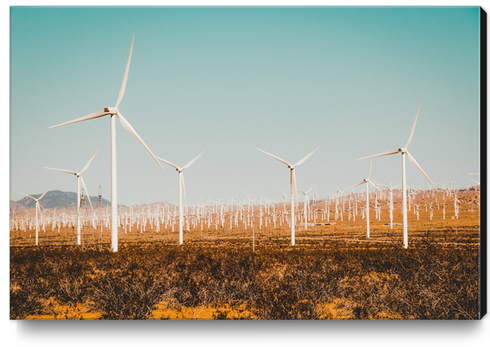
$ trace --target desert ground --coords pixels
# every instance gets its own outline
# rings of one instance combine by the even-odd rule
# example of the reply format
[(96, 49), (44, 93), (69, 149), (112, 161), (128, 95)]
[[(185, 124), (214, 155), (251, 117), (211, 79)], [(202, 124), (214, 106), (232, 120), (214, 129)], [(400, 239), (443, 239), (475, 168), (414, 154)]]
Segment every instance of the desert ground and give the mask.
[[(291, 247), (291, 233), (288, 218), (289, 206), (278, 203), (260, 206), (256, 203), (237, 208), (210, 206), (206, 212), (186, 217), (183, 245), (179, 245), (178, 213), (169, 207), (167, 219), (152, 218), (152, 211), (162, 214), (166, 211), (152, 205), (120, 209), (119, 252), (110, 252), (110, 233), (102, 211), (83, 209), (81, 245), (76, 244), (76, 223), (68, 217), (62, 223), (53, 222), (56, 211), (43, 211), (40, 216), (39, 245), (35, 245), (34, 209), (11, 214), (10, 249), (10, 319), (351, 319), (479, 319), (480, 226), (479, 195), (477, 190), (461, 190), (455, 195), (422, 191), (413, 194), (408, 217), (409, 248), (403, 248), (401, 199), (398, 193), (394, 198), (393, 225), (391, 229), (388, 195), (370, 197), (370, 238), (366, 234), (366, 224), (362, 211), (365, 201), (365, 193), (357, 194), (357, 210), (354, 195), (345, 196), (338, 200), (335, 214), (335, 199), (308, 202), (308, 225), (304, 226), (304, 203), (300, 200), (296, 213), (296, 245)], [(458, 199), (455, 212), (454, 196)]]

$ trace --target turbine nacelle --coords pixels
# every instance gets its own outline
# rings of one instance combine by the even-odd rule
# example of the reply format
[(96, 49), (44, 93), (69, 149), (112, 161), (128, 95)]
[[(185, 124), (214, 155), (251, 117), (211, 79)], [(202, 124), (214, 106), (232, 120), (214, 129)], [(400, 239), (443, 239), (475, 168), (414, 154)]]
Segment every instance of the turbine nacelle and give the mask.
[(118, 107), (104, 107), (103, 111), (109, 114), (110, 114), (114, 115), (118, 113), (119, 111)]
[(398, 148), (398, 152), (403, 153), (407, 153), (408, 149), (407, 151), (407, 148)]

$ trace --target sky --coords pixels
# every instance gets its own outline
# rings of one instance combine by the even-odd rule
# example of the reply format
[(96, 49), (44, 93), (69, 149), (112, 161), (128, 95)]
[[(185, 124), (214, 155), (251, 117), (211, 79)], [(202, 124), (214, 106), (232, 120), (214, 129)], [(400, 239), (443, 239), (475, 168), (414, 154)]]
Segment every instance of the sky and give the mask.
[[(323, 143), (322, 147), (296, 169), (297, 189), (312, 189), (321, 199), (360, 182), (368, 175), (369, 161), (355, 159), (405, 146), (420, 102), (421, 107), (413, 138), (408, 149), (437, 187), (453, 186), (465, 188), (474, 184), (468, 173), (480, 173), (479, 11), (477, 7), (137, 7), (10, 7), (10, 199), (17, 201), (25, 194), (40, 194), (47, 190), (77, 191), (75, 176), (44, 169), (48, 167), (80, 171), (99, 148), (99, 152), (83, 175), (90, 195), (96, 195), (100, 184), (103, 197), (110, 200), (110, 118), (106, 117), (50, 129), (54, 125), (78, 118), (116, 103), (134, 33), (134, 44), (126, 91), (119, 110), (155, 154), (182, 167), (209, 146), (208, 151), (184, 172), (188, 203), (232, 200), (242, 202), (249, 198), (261, 198), (282, 201), (284, 194), (289, 199), (289, 171), (287, 166), (257, 150), (262, 149), (294, 164)], [(126, 205), (159, 202), (178, 203), (178, 173), (163, 162), (164, 172), (136, 140), (118, 123), (116, 128), (118, 203)], [(393, 187), (401, 182), (401, 155), (373, 159), (371, 180)], [(407, 183), (416, 188), (429, 189), (430, 183), (407, 159)]]

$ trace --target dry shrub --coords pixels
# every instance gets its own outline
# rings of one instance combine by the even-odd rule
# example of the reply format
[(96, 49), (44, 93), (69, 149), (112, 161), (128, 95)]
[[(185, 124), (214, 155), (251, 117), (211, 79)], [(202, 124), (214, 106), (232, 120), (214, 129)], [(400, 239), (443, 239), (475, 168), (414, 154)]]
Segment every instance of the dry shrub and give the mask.
[[(53, 298), (61, 303), (74, 305), (90, 301), (103, 314), (102, 319), (150, 319), (157, 304), (163, 301), (171, 303), (175, 307), (241, 307), (257, 319), (328, 319), (335, 316), (319, 309), (337, 299), (350, 303), (344, 308), (350, 310), (354, 319), (380, 319), (393, 318), (416, 319), (479, 319), (479, 306), (478, 247), (463, 244), (456, 247), (440, 246), (425, 237), (406, 250), (397, 244), (377, 248), (367, 242), (329, 241), (327, 245), (320, 240), (310, 246), (258, 248), (254, 253), (249, 247), (239, 247), (241, 242), (234, 240), (220, 246), (219, 241), (194, 245), (176, 246), (157, 242), (151, 243), (143, 242), (121, 247), (118, 253), (75, 250), (70, 251), (62, 247), (12, 247), (10, 257), (11, 280), (10, 319), (22, 319), (29, 315), (44, 314), (40, 300)], [(230, 318), (223, 309), (215, 312), (215, 319)]]

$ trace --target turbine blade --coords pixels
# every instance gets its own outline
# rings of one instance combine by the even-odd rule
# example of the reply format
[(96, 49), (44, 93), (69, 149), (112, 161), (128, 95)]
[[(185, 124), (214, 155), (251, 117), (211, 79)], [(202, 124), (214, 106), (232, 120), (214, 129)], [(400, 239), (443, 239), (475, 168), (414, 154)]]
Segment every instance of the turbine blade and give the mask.
[(291, 166), (291, 164), (287, 162), (287, 161), (280, 158), (269, 153), (257, 148), (260, 151), (268, 155), (285, 164), (286, 165)]
[(105, 112), (103, 110), (97, 111), (85, 116), (78, 118), (74, 120), (63, 123), (49, 127), (49, 128), (53, 128), (66, 125), (83, 121), (98, 118), (106, 115), (110, 113), (109, 112)]
[(209, 147), (206, 149), (200, 154), (184, 166), (183, 169), (185, 169), (189, 167), (201, 156), (209, 149)]
[(161, 168), (163, 170), (164, 170), (157, 158), (155, 156), (141, 138), (136, 132), (126, 119), (122, 116), (122, 114), (118, 112), (117, 114), (121, 123), (125, 129), (139, 141), (148, 152), (154, 159)]
[(381, 192), (381, 189), (375, 184), (371, 181), (369, 180), (368, 182), (375, 188)]
[(361, 181), (361, 182), (350, 187), (341, 191), (342, 192), (346, 190), (349, 190), (362, 184), (366, 182), (365, 181)]
[(38, 199), (39, 200), (43, 198), (41, 197), (45, 197), (44, 196), (49, 190), (49, 189), (45, 191)]
[(392, 150), (380, 153), (375, 155), (371, 155), (366, 157), (363, 157), (355, 160), (361, 160), (373, 158), (383, 156), (390, 155), (398, 153), (398, 149), (394, 150)]
[(92, 157), (82, 170), (81, 170), (80, 174), (84, 172), (87, 169), (91, 162), (94, 158), (100, 149), (100, 146), (99, 148)]
[(481, 183), (473, 179), (469, 178), (471, 180), (478, 184), (479, 184)]
[(29, 195), (19, 192), (17, 192), (23, 195), (31, 198), (35, 201), (36, 201), (36, 198), (33, 197)]
[(130, 51), (129, 55), (125, 72), (120, 90), (116, 104), (116, 106), (114, 107), (118, 108), (120, 103), (121, 102), (124, 95), (127, 82), (127, 80), (130, 64), (132, 53), (133, 46), (134, 40), (134, 35), (133, 33)]
[(163, 159), (157, 156), (156, 157), (157, 159), (162, 161), (178, 170), (180, 168), (175, 164), (173, 163)]
[(47, 169), (63, 172), (70, 174), (76, 175), (77, 173), (78, 172), (68, 170), (60, 169), (45, 167)]
[(314, 153), (321, 147), (325, 144), (323, 143), (319, 146), (309, 154), (302, 159), (293, 166), (297, 166), (303, 163), (304, 162)]
[(383, 197), (384, 198), (386, 199), (387, 198), (385, 194), (383, 192), (377, 185), (370, 181), (368, 182), (375, 188), (380, 191)]
[(306, 193), (310, 192), (315, 186), (314, 184), (310, 189), (306, 191)]
[(84, 190), (85, 188), (86, 195), (92, 209), (92, 206), (88, 190), (85, 184), (82, 176), (80, 176), (81, 182), (83, 186)]
[(407, 142), (405, 148), (407, 148), (411, 141), (414, 133), (414, 131), (416, 124), (420, 109), (421, 103), (421, 101), (420, 100), (417, 112), (414, 123)]
[(416, 161), (411, 155), (408, 151), (406, 153), (409, 159), (412, 163), (413, 165), (417, 167), (428, 180), (435, 189), (437, 189), (433, 183), (427, 175)]

